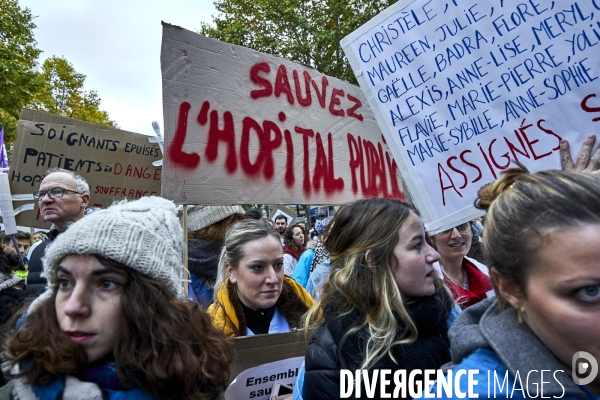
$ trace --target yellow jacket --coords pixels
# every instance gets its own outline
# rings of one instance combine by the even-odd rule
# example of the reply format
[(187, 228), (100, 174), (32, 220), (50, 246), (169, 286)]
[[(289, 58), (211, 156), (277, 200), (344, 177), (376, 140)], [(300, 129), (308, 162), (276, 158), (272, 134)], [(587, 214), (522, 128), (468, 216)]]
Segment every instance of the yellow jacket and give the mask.
[[(213, 325), (218, 329), (222, 330), (228, 337), (242, 336), (246, 336), (246, 323), (242, 307), (230, 281), (227, 279), (224, 284), (218, 289), (216, 302), (210, 305), (207, 311), (211, 318)], [(285, 275), (282, 291), (277, 303), (277, 307), (286, 319), (291, 328), (300, 328), (301, 318), (309, 309), (316, 304), (308, 292), (298, 283)]]

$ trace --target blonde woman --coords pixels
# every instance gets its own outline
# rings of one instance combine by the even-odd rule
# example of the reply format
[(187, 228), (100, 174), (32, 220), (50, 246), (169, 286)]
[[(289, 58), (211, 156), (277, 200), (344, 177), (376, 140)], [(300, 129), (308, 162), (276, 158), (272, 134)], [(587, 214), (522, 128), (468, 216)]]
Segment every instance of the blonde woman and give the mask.
[(314, 301), (306, 290), (291, 278), (284, 275), (284, 256), (278, 233), (263, 221), (249, 219), (241, 222), (235, 226), (227, 233), (219, 265), (219, 272), (213, 304), (209, 307), (208, 312), (212, 319), (213, 325), (230, 337), (283, 332), (300, 327), (302, 318), (309, 308), (314, 305)]

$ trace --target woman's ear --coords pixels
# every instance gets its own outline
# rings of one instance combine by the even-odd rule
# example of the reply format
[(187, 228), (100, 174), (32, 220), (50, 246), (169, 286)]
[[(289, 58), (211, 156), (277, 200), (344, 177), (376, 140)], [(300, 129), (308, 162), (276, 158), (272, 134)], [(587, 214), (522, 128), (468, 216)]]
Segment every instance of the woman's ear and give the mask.
[(371, 267), (372, 267), (371, 258), (371, 252), (372, 251), (368, 250), (367, 251), (365, 254), (365, 260), (368, 266)]
[(225, 263), (224, 266), (225, 266), (225, 270), (232, 284), (235, 284), (237, 281), (236, 271), (229, 263)]
[(490, 276), (498, 290), (501, 296), (514, 308), (520, 311), (525, 301), (525, 297), (522, 291), (517, 284), (501, 276), (497, 269), (494, 267), (490, 267)]

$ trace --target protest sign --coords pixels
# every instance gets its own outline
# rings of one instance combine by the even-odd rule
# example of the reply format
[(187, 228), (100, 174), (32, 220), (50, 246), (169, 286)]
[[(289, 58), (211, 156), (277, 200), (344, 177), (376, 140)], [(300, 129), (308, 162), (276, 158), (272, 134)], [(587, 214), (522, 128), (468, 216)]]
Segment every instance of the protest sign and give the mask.
[(275, 222), (275, 218), (280, 215), (282, 215), (286, 218), (287, 224), (289, 227), (297, 217), (297, 214), (293, 211), (287, 207), (276, 206), (273, 210), (269, 218), (271, 221)]
[(516, 159), (532, 170), (560, 169), (559, 140), (566, 137), (577, 148), (588, 134), (598, 132), (600, 117), (600, 0), (547, 2), (538, 0), (497, 0), (486, 2), (467, 0), (434, 1), (430, 0), (402, 1), (390, 7), (343, 40), (342, 45), (395, 158), (414, 202), (420, 210), (429, 232), (435, 233), (473, 218), (480, 213), (473, 205), (478, 188), (495, 179)]
[[(90, 186), (90, 207), (106, 207), (115, 200), (125, 198), (134, 199), (149, 195), (160, 195), (161, 168), (154, 167), (151, 163), (162, 158), (159, 145), (150, 143), (147, 136), (38, 111), (23, 109), (20, 118), (9, 173), (11, 191), (13, 195), (32, 193), (38, 190), (42, 179), (48, 169), (57, 167), (73, 171), (84, 177)], [(44, 222), (36, 203), (34, 212), (23, 212), (16, 217), (18, 225), (49, 229), (51, 224)]]
[(298, 374), (299, 368), (303, 361), (306, 350), (307, 344), (303, 331), (289, 331), (291, 332), (241, 337), (231, 339), (235, 349), (235, 356), (230, 366), (230, 379), (233, 381), (226, 392), (226, 399), (268, 399), (272, 386), (276, 382), (294, 385)]
[(175, 26), (164, 24), (161, 57), (165, 130), (165, 151), (162, 194), (178, 203), (216, 205), (239, 204), (341, 204), (365, 197), (403, 198), (397, 166), (390, 154), (372, 113), (359, 88), (337, 79), (323, 75), (312, 68), (242, 47), (211, 39)]
[(246, 370), (239, 374), (226, 391), (225, 396), (225, 400), (241, 400), (245, 399), (268, 400), (271, 394), (272, 388), (275, 383), (282, 383), (290, 386), (294, 386), (301, 366), (304, 361), (304, 356), (286, 359), (265, 364)]

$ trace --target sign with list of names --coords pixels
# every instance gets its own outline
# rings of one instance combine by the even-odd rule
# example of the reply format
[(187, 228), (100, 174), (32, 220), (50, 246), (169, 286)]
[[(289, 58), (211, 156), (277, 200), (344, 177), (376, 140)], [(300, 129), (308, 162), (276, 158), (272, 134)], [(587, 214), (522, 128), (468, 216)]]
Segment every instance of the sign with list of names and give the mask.
[(528, 0), (495, 0), (491, 1), (459, 0), (418, 0), (398, 2), (341, 41), (362, 89), (372, 109), (414, 201), (421, 212), (428, 232), (435, 233), (480, 215), (473, 205), (478, 188), (499, 177), (501, 172), (519, 161), (532, 171), (560, 168), (559, 141), (565, 137), (576, 150), (588, 134), (599, 132), (600, 121), (600, 0), (558, 1)]

